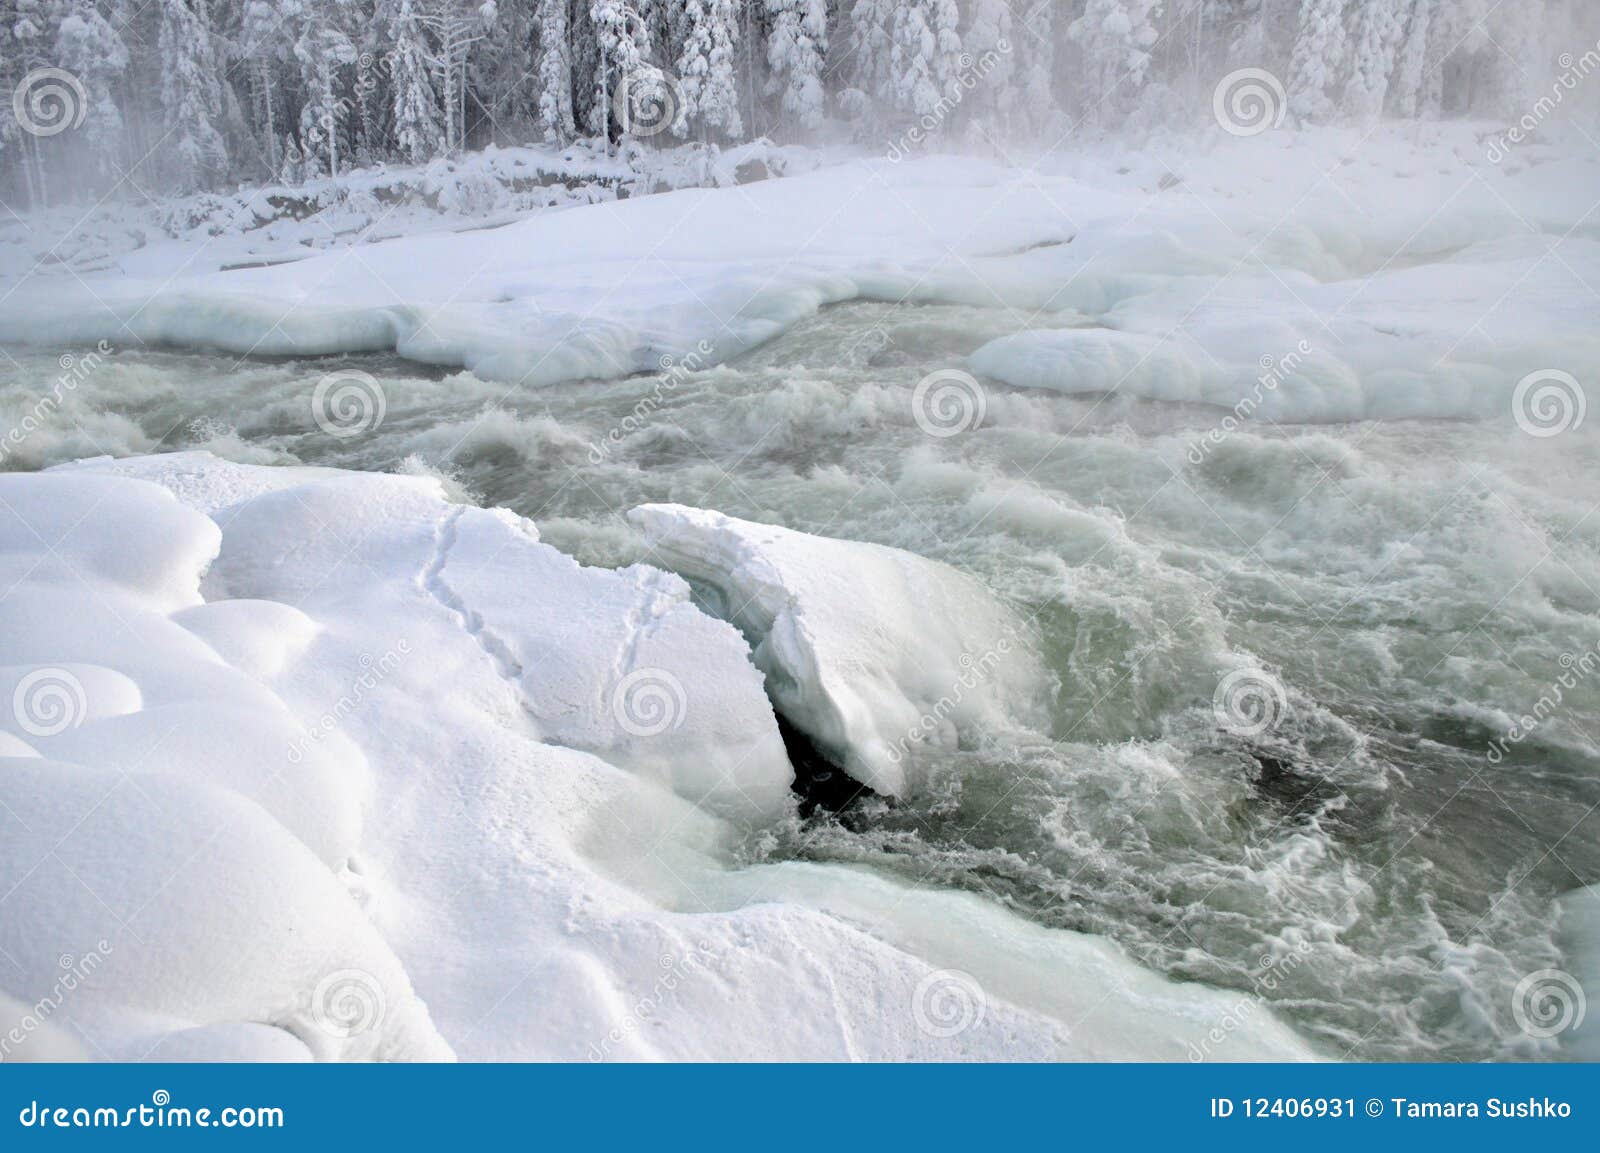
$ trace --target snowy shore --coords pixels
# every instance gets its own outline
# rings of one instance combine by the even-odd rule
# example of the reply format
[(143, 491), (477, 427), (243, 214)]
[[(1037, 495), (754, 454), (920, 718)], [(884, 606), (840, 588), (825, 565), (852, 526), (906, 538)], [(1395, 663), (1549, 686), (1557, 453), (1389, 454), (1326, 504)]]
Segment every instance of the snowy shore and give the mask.
[[(1310, 1048), (1251, 999), (1156, 977), (1102, 939), (1036, 927), (975, 896), (921, 889), (848, 867), (795, 863), (739, 867), (730, 852), (738, 837), (787, 815), (789, 767), (745, 640), (691, 605), (679, 578), (641, 566), (621, 572), (580, 568), (538, 540), (534, 525), (508, 514), (450, 504), (432, 479), (234, 465), (203, 454), (172, 454), (0, 477), (5, 687), (20, 703), (0, 759), (0, 849), (9, 878), (0, 945), (16, 965), (0, 985), (39, 1056), (74, 1035), (87, 1057), (487, 1059), (746, 1058), (1146, 1058), (1305, 1059)], [(95, 962), (41, 1021), (34, 1007), (90, 956)]]
[(1457, 123), (1306, 132), (1060, 157), (1033, 171), (955, 157), (841, 161), (789, 178), (724, 189), (690, 189), (535, 216), (491, 230), (426, 234), (345, 247), (291, 263), (216, 272), (208, 236), (125, 258), (114, 269), (81, 278), (13, 261), (1, 279), (0, 340), (61, 345), (140, 341), (272, 356), (384, 351), (522, 386), (655, 370), (664, 360), (704, 368), (764, 342), (825, 305), (850, 300), (968, 303), (1010, 309), (1022, 329), (973, 353), (970, 368), (1009, 385), (1233, 406), (1254, 388), (1257, 409), (1274, 420), (1334, 421), (1380, 417), (1479, 417), (1506, 412), (1519, 378), (1556, 365), (1579, 379), (1600, 369), (1600, 314), (1586, 285), (1600, 282), (1600, 231), (1588, 203), (1597, 161), (1532, 144), (1498, 165), (1483, 153), (1488, 127)]

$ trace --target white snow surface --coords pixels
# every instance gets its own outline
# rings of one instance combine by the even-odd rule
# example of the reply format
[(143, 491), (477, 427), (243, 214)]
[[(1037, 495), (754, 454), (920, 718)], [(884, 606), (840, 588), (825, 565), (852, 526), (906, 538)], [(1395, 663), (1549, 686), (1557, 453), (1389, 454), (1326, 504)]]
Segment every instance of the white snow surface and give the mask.
[(921, 746), (949, 747), (1027, 723), (1045, 724), (1046, 671), (1034, 653), (1036, 641), (1028, 622), (1002, 604), (972, 578), (939, 562), (880, 545), (831, 539), (676, 505), (643, 505), (628, 513), (665, 565), (715, 588), (732, 620), (752, 642), (754, 661), (767, 676), (768, 691), (781, 711), (860, 782), (885, 795), (902, 797), (911, 783), (908, 770)]
[(856, 156), (797, 175), (740, 187), (684, 190), (537, 214), (502, 227), (365, 241), (278, 266), (217, 271), (216, 238), (203, 234), (123, 258), (99, 272), (64, 278), (52, 262), (0, 269), (0, 339), (65, 344), (97, 340), (163, 342), (269, 355), (384, 350), (525, 385), (653, 370), (666, 356), (702, 367), (752, 347), (826, 304), (858, 298), (971, 303), (1010, 309), (1019, 330), (976, 351), (969, 366), (1008, 385), (1076, 392), (1110, 391), (1232, 408), (1257, 389), (1264, 366), (1292, 361), (1250, 410), (1277, 421), (1505, 414), (1521, 377), (1554, 368), (1586, 381), (1600, 370), (1600, 227), (1589, 210), (1600, 169), (1587, 147), (1569, 157), (1534, 143), (1499, 165), (1484, 155), (1493, 126), (1453, 123), (1224, 137), (1046, 156), (1030, 169), (943, 155), (896, 163)]
[[(13, 701), (0, 711), (0, 950), (0, 1023), (27, 1036), (8, 1056), (203, 1059), (1151, 1058), (1182, 1059), (1201, 1044), (1221, 1059), (1313, 1057), (1305, 1042), (1246, 996), (1173, 982), (1140, 968), (1106, 940), (1036, 926), (977, 896), (921, 890), (858, 868), (821, 864), (741, 865), (734, 849), (751, 830), (789, 817), (788, 773), (758, 672), (736, 630), (696, 610), (681, 579), (649, 569), (585, 570), (541, 543), (527, 521), (449, 502), (432, 479), (239, 465), (196, 453), (77, 464), (43, 473), (0, 476), (0, 618)], [(651, 698), (667, 710), (628, 714), (610, 699), (627, 675), (647, 666), (678, 680), (684, 694)]]

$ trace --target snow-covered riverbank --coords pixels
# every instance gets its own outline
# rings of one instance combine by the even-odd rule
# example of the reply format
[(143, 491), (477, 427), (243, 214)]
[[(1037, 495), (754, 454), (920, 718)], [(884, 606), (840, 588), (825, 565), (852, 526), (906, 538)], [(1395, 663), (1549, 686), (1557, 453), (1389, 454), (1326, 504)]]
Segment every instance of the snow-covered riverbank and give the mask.
[(536, 216), (486, 231), (421, 235), (342, 248), (292, 263), (215, 272), (207, 237), (121, 260), (115, 271), (80, 279), (14, 263), (1, 283), (0, 339), (68, 345), (107, 341), (174, 344), (269, 356), (388, 351), (520, 386), (650, 371), (665, 359), (704, 368), (764, 342), (826, 304), (855, 299), (976, 304), (1010, 309), (1024, 329), (975, 352), (970, 367), (1007, 384), (1234, 406), (1254, 389), (1252, 409), (1274, 419), (1343, 420), (1377, 416), (1481, 416), (1505, 411), (1520, 377), (1552, 366), (1579, 377), (1600, 371), (1600, 310), (1588, 285), (1600, 282), (1600, 228), (1592, 209), (1598, 162), (1530, 143), (1504, 164), (1485, 157), (1489, 126), (1448, 124), (1321, 130), (1060, 157), (1030, 171), (960, 158), (843, 161), (786, 179), (724, 189), (692, 189)]
[(6, 892), (0, 942), (11, 964), (0, 988), (22, 1007), (50, 997), (70, 958), (97, 958), (40, 1020), (98, 1057), (665, 1058), (1180, 1058), (1222, 1029), (1221, 1057), (1303, 1058), (1311, 1051), (1259, 1004), (1152, 975), (1102, 939), (1037, 927), (974, 896), (918, 888), (841, 865), (728, 866), (729, 841), (789, 808), (787, 760), (743, 639), (687, 604), (682, 583), (660, 571), (578, 569), (518, 517), (447, 503), (431, 479), (233, 465), (202, 454), (176, 454), (0, 478), (8, 697), (0, 788)]

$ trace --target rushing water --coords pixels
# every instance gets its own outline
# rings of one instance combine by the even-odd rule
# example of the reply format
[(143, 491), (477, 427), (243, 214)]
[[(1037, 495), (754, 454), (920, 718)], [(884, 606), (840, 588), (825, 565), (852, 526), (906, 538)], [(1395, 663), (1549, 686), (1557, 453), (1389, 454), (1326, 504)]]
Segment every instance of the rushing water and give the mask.
[[(1106, 934), (1166, 973), (1264, 995), (1333, 1057), (1438, 1059), (1555, 1056), (1555, 1048), (1516, 1027), (1512, 992), (1524, 974), (1560, 964), (1554, 898), (1600, 875), (1600, 667), (1583, 657), (1600, 643), (1600, 516), (1589, 515), (1600, 458), (1594, 425), (1538, 440), (1505, 423), (1402, 422), (1287, 428), (1254, 421), (1196, 447), (1222, 413), (1118, 397), (1065, 397), (985, 385), (981, 424), (935, 437), (914, 419), (916, 382), (1013, 326), (1003, 311), (854, 304), (830, 309), (735, 365), (531, 391), (379, 358), (272, 363), (166, 352), (76, 353), (60, 406), (39, 404), (64, 374), (55, 356), (15, 350), (0, 366), (0, 426), (35, 429), (6, 448), (5, 467), (26, 468), (87, 455), (201, 447), (242, 460), (444, 472), (460, 493), (534, 517), (545, 539), (590, 564), (648, 559), (619, 514), (639, 502), (669, 500), (911, 550), (971, 571), (1035, 621), (1046, 662), (1058, 678), (1052, 731), (980, 742), (929, 765), (928, 784), (899, 805), (867, 797), (751, 839), (750, 855), (867, 862), (926, 884), (972, 888), (1044, 923)], [(312, 390), (326, 372), (369, 372), (383, 390), (383, 423), (357, 437), (330, 437), (313, 419)], [(1282, 690), (1258, 732), (1218, 723), (1218, 682), (1233, 667), (1263, 669)], [(1521, 741), (1490, 745), (1567, 675), (1559, 704)]]

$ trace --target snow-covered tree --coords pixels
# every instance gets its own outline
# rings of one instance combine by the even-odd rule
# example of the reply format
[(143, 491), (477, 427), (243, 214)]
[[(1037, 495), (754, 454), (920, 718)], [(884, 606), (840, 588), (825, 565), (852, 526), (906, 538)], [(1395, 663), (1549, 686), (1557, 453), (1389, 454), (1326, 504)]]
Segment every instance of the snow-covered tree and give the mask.
[(1433, 5), (1435, 0), (1411, 0), (1403, 38), (1395, 59), (1394, 74), (1388, 90), (1392, 106), (1397, 115), (1408, 118), (1416, 116), (1420, 111)]
[(689, 122), (698, 122), (702, 129), (737, 137), (742, 132), (737, 81), (734, 73), (735, 51), (739, 30), (733, 0), (684, 0), (681, 23), (682, 46), (677, 59), (677, 71), (684, 102), (672, 127), (677, 136), (687, 134)]
[(1335, 110), (1333, 92), (1344, 61), (1346, 32), (1343, 17), (1344, 0), (1304, 0), (1290, 65), (1289, 96), (1290, 108), (1299, 118), (1312, 121), (1329, 119)]
[(1366, 0), (1357, 9), (1351, 37), (1351, 72), (1345, 88), (1344, 105), (1348, 114), (1359, 120), (1374, 120), (1382, 110), (1393, 67), (1395, 55), (1403, 34), (1399, 0)]
[(572, 101), (572, 68), (568, 26), (568, 0), (539, 0), (536, 22), (539, 36), (537, 64), (538, 117), (545, 140), (562, 145), (575, 134), (575, 125)]
[(803, 129), (814, 129), (821, 124), (825, 110), (824, 74), (827, 51), (827, 21), (825, 0), (765, 0), (771, 24), (766, 61), (770, 70), (767, 93), (781, 95), (780, 105), (786, 117)]
[(341, 95), (344, 82), (343, 70), (356, 61), (357, 52), (349, 37), (337, 22), (337, 5), (308, 4), (303, 11), (303, 22), (293, 50), (299, 64), (305, 98), (300, 117), (300, 147), (306, 159), (307, 169), (337, 176), (340, 170), (340, 143), (346, 119), (347, 106)]
[(402, 158), (413, 163), (430, 160), (442, 154), (446, 147), (443, 115), (432, 83), (429, 46), (416, 12), (414, 0), (397, 0), (388, 30), (390, 41), (389, 80), (392, 104), (394, 146)]
[(1104, 110), (1128, 106), (1146, 81), (1152, 61), (1151, 50), (1159, 37), (1153, 20), (1161, 12), (1161, 0), (1088, 0), (1083, 13), (1067, 27), (1068, 36), (1082, 48), (1083, 100), (1095, 119), (1102, 119)]
[(123, 144), (123, 118), (115, 98), (117, 84), (130, 59), (127, 49), (118, 33), (89, 0), (68, 0), (57, 32), (55, 54), (60, 66), (73, 74), (83, 86), (85, 95), (84, 138), (92, 167), (104, 182), (115, 175)]
[(202, 0), (161, 0), (158, 50), (162, 61), (161, 108), (169, 138), (163, 153), (170, 185), (182, 191), (208, 186), (222, 176), (228, 159), (224, 139), (212, 120), (224, 104), (207, 7)]

